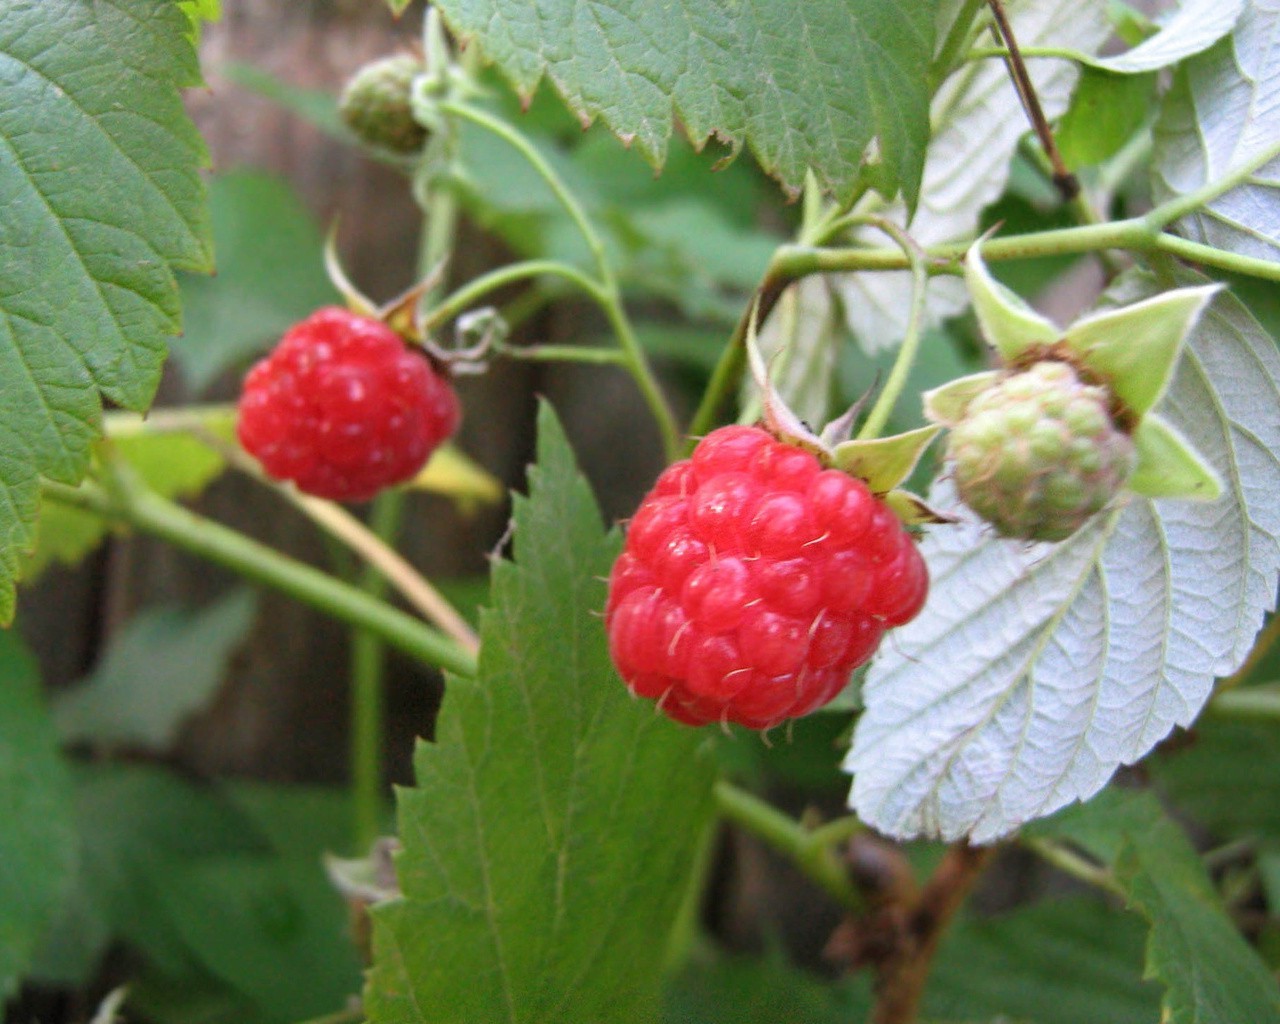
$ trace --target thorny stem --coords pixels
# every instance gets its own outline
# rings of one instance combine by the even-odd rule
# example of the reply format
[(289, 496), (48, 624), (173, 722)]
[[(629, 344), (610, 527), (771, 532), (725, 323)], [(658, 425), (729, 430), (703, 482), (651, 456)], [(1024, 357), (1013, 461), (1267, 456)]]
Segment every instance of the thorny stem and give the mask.
[(489, 131), (515, 148), (545, 182), (584, 238), (597, 269), (598, 279), (589, 290), (605, 314), (626, 357), (626, 367), (634, 378), (660, 429), (668, 458), (677, 458), (681, 447), (680, 430), (626, 315), (619, 287), (603, 243), (577, 199), (543, 156), (523, 135), (500, 119), (466, 104), (450, 101), (439, 103), (442, 112), (466, 119)]
[(1044, 113), (1001, 0), (988, 0), (999, 34), (1002, 38), (1008, 51), (1006, 62), (1015, 86), (1033, 128), (1052, 164), (1054, 182), (1065, 201), (1072, 202), (1080, 191), (1079, 182), (1066, 166), (1054, 139), (1052, 129)]
[(993, 847), (977, 848), (962, 842), (951, 846), (923, 890), (910, 915), (906, 933), (896, 954), (880, 965), (876, 1002), (871, 1019), (872, 1024), (914, 1024), (926, 981), (942, 936), (994, 854)]
[(721, 780), (714, 789), (717, 806), (723, 817), (739, 825), (786, 856), (813, 881), (824, 889), (845, 909), (855, 912), (864, 908), (864, 901), (837, 857), (834, 848), (864, 826), (855, 818), (843, 818), (813, 830), (806, 829), (799, 822), (748, 792)]
[(77, 487), (45, 482), (44, 494), (49, 499), (152, 534), (188, 552), (241, 575), (252, 582), (271, 587), (344, 622), (371, 630), (388, 644), (420, 662), (472, 678), (476, 673), (476, 658), (455, 641), (409, 615), (313, 567), (282, 554), (272, 548), (218, 522), (193, 513), (179, 505), (128, 481), (109, 492), (90, 482)]

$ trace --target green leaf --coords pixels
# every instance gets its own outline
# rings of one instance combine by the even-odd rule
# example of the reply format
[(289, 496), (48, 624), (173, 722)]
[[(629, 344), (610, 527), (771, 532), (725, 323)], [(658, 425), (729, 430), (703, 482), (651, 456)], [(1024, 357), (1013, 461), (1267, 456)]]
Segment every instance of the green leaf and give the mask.
[(151, 608), (137, 615), (115, 639), (93, 674), (72, 690), (61, 693), (54, 707), (54, 719), (64, 741), (139, 748), (160, 752), (171, 746), (184, 722), (208, 703), (224, 680), (229, 659), (243, 641), (254, 619), (256, 604), (252, 591), (238, 590), (199, 612), (164, 606)]
[(542, 77), (548, 77), (573, 111), (586, 123), (598, 116), (657, 167), (664, 161), (675, 114), (698, 146), (714, 135), (737, 150), (748, 144), (763, 166), (793, 192), (801, 188), (806, 170), (812, 168), (824, 186), (845, 199), (853, 194), (867, 147), (873, 138), (890, 181), (915, 205), (929, 131), (926, 68), (933, 52), (936, 0), (904, 5), (894, 0), (803, 0), (782, 4), (726, 4), (708, 0), (682, 0), (666, 6), (639, 0), (551, 0), (532, 7), (526, 0), (444, 0), (437, 5), (458, 36), (475, 42), (508, 76), (522, 95), (531, 96)]
[(1063, 333), (1053, 323), (1031, 309), (1022, 299), (991, 276), (980, 254), (980, 244), (975, 244), (969, 250), (965, 264), (965, 279), (983, 336), (996, 350), (1004, 362), (1011, 362), (1033, 347), (1049, 346), (1061, 339)]
[[(115, 453), (130, 465), (146, 485), (167, 498), (192, 497), (200, 492), (225, 469), (224, 459), (214, 448), (195, 436), (177, 433), (140, 433), (113, 439), (111, 443)], [(102, 518), (86, 511), (46, 501), (42, 507), (34, 546), (23, 564), (23, 580), (31, 581), (54, 564), (76, 564), (103, 542), (109, 528)], [(233, 422), (229, 414), (225, 421), (228, 432)], [(211, 419), (210, 426), (215, 429), (222, 424)]]
[(1125, 485), (1128, 490), (1152, 498), (1172, 497), (1210, 501), (1218, 498), (1222, 492), (1222, 484), (1216, 473), (1208, 466), (1174, 427), (1157, 414), (1149, 414), (1143, 418), (1133, 436), (1137, 459), (1133, 473)]
[(56, 735), (42, 701), (36, 667), (14, 632), (0, 632), (0, 909), (0, 1004), (12, 994), (56, 913), (73, 877), (77, 852), (69, 781), (58, 748)]
[(321, 306), (334, 303), (337, 297), (323, 270), (321, 230), (290, 185), (265, 173), (241, 170), (217, 176), (211, 183), (209, 200), (219, 273), (214, 277), (184, 277), (181, 287), (186, 320), (183, 337), (173, 345), (173, 354), (193, 392), (203, 391), (223, 372), (272, 346), (286, 329)]
[(1047, 900), (991, 918), (965, 917), (945, 935), (925, 989), (924, 1012), (930, 1017), (950, 1020), (1025, 1019), (1041, 1024), (1068, 1024), (1155, 1021), (1159, 1019), (1159, 990), (1140, 979), (1144, 930), (1140, 921), (1091, 898)]
[(450, 679), (434, 743), (420, 745), (415, 760), (418, 787), (399, 793), (401, 853), (397, 865), (404, 898), (375, 908), (374, 964), (364, 998), (370, 1024), (590, 1021), (594, 1024), (653, 1021), (665, 951), (697, 847), (710, 819), (711, 758), (699, 752), (705, 738), (632, 699), (610, 666), (599, 610), (606, 594), (602, 581), (619, 549), (617, 535), (603, 533), (597, 509), (553, 413), (544, 406), (539, 419), (538, 465), (530, 471), (530, 497), (515, 499), (514, 562), (495, 562), (491, 608), (482, 616), (480, 670), (477, 680)]
[[(1274, 722), (1228, 720), (1214, 715), (1212, 702), (1207, 713), (1196, 725), (1193, 743), (1170, 745), (1170, 749), (1148, 762), (1155, 780), (1180, 810), (1223, 842), (1239, 838), (1261, 839), (1280, 847), (1280, 725)], [(1249, 693), (1252, 688), (1232, 692)]]
[(41, 476), (72, 485), (83, 475), (101, 419), (101, 395), (126, 408), (142, 410), (152, 399), (166, 351), (165, 337), (179, 330), (180, 308), (172, 268), (206, 269), (211, 258), (199, 167), (205, 159), (203, 145), (183, 110), (178, 88), (200, 81), (188, 17), (172, 0), (21, 0), (6, 5), (0, 28), (0, 79), (7, 99), (0, 114), (0, 204), (6, 212), (0, 234), (6, 258), (0, 261), (0, 376), (6, 383), (0, 406), (0, 622), (11, 620), (20, 554), (31, 545)]
[(1168, 387), (1184, 341), (1215, 294), (1221, 290), (1220, 285), (1169, 290), (1132, 304), (1093, 313), (1072, 323), (1063, 334), (1063, 339), (1088, 368), (1104, 378), (1108, 387), (1132, 413), (1141, 416), (1156, 406)]
[(1110, 867), (1130, 902), (1152, 925), (1147, 947), (1146, 974), (1165, 983), (1164, 1018), (1171, 1024), (1226, 1024), (1280, 1021), (1280, 992), (1275, 979), (1229, 920), (1195, 849), (1150, 793), (1110, 789), (1084, 806), (1073, 808), (1035, 827), (1035, 833), (1076, 843)]
[(1145, 122), (1155, 95), (1156, 74), (1122, 75), (1086, 66), (1082, 70), (1071, 104), (1055, 131), (1055, 137), (1066, 165), (1072, 170), (1097, 165), (1114, 156)]

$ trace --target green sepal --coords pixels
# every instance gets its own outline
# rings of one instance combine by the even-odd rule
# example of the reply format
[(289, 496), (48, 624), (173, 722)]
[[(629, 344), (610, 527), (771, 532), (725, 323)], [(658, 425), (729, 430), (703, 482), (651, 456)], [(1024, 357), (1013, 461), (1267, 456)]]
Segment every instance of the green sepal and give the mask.
[(1000, 371), (985, 371), (954, 380), (924, 393), (922, 397), (925, 415), (929, 420), (952, 427), (962, 419), (974, 398), (994, 385), (1000, 377)]
[(946, 524), (958, 522), (956, 517), (943, 513), (929, 506), (925, 500), (911, 492), (900, 489), (893, 489), (884, 496), (884, 500), (902, 523), (907, 526), (916, 526), (932, 524)]
[(1167, 387), (1184, 340), (1213, 296), (1222, 286), (1210, 285), (1169, 291), (1126, 307), (1099, 312), (1076, 321), (1063, 333), (1063, 340), (1078, 357), (1083, 365), (1104, 379), (1110, 390), (1131, 412), (1140, 417), (1156, 405)]
[(998, 282), (990, 275), (979, 252), (979, 245), (975, 244), (969, 249), (965, 263), (965, 278), (983, 336), (999, 353), (1005, 363), (1011, 362), (1030, 350), (1055, 344), (1063, 335), (1057, 326), (1031, 309), (1020, 297)]
[(1222, 484), (1217, 474), (1202, 458), (1176, 428), (1158, 415), (1149, 413), (1142, 419), (1133, 436), (1137, 459), (1133, 473), (1125, 485), (1128, 490), (1152, 498), (1179, 498), (1209, 501), (1217, 499), (1222, 494)]
[(833, 467), (865, 480), (872, 491), (878, 494), (890, 492), (911, 475), (928, 446), (941, 430), (941, 426), (933, 425), (901, 434), (881, 438), (852, 440), (836, 445), (832, 452)]

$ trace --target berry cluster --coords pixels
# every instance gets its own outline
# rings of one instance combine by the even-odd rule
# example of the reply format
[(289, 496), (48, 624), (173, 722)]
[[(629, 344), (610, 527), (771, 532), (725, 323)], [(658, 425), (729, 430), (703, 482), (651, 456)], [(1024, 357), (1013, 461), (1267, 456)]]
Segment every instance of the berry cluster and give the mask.
[(691, 458), (666, 468), (631, 521), (625, 548), (610, 577), (606, 622), (614, 664), (633, 693), (656, 700), (668, 715), (691, 726), (725, 720), (762, 730), (830, 702), (848, 682), (852, 670), (872, 657), (886, 628), (906, 623), (920, 611), (928, 587), (927, 570), (915, 544), (892, 511), (858, 479), (822, 465), (814, 455), (754, 427), (725, 427), (711, 433), (698, 444)]
[(306, 493), (336, 500), (367, 500), (385, 487), (413, 478), (433, 451), (456, 430), (460, 418), (459, 403), (450, 383), (435, 371), (423, 353), (412, 349), (385, 323), (335, 307), (327, 307), (291, 328), (269, 356), (255, 365), (246, 377), (239, 408), (238, 435), (241, 442), (273, 478), (292, 481)]

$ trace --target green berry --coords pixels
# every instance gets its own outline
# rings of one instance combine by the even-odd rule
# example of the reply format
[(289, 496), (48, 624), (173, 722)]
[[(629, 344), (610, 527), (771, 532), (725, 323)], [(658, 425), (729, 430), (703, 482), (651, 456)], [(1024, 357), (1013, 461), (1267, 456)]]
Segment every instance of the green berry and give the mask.
[(1069, 363), (1046, 359), (1025, 370), (1013, 372), (973, 399), (961, 420), (952, 429), (948, 452), (960, 497), (1004, 537), (1056, 541), (1068, 537), (1112, 500), (1132, 472), (1136, 456), (1131, 438), (1112, 420), (1110, 395), (1104, 387), (1083, 382)]
[(423, 63), (415, 57), (402, 55), (382, 59), (364, 66), (348, 83), (340, 100), (339, 109), (344, 122), (361, 141), (373, 147), (401, 155), (412, 155), (421, 149), (427, 137), (426, 129), (414, 119), (411, 100), (413, 80), (425, 69)]

